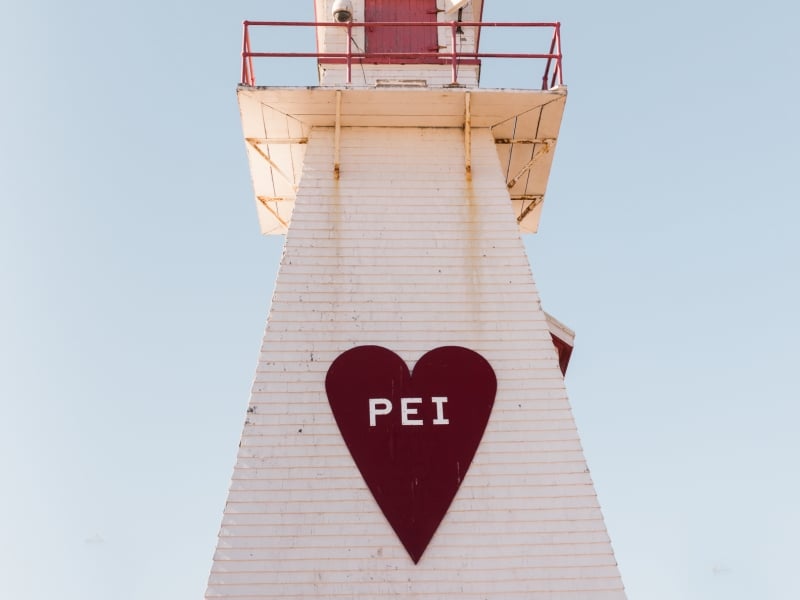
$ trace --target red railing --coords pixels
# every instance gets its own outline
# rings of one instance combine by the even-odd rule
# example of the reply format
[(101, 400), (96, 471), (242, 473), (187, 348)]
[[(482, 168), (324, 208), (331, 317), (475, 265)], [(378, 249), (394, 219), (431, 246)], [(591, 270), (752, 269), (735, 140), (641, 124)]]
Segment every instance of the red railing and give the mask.
[[(560, 23), (494, 23), (472, 22), (349, 22), (345, 23), (329, 22), (291, 22), (245, 21), (244, 28), (242, 58), (242, 85), (256, 86), (253, 58), (315, 58), (322, 63), (346, 65), (346, 84), (352, 83), (352, 66), (372, 62), (400, 62), (404, 59), (419, 62), (447, 65), (451, 66), (451, 84), (458, 84), (458, 65), (477, 64), (482, 59), (530, 59), (545, 61), (544, 71), (541, 80), (541, 89), (545, 90), (563, 84), (563, 75), (560, 30)], [(347, 43), (346, 52), (252, 52), (250, 41), (250, 29), (262, 27), (311, 27), (316, 28), (333, 27), (346, 29)], [(450, 29), (450, 48), (445, 51), (407, 52), (385, 52), (353, 51), (353, 30), (368, 27), (444, 27)], [(552, 36), (548, 53), (486, 52), (465, 52), (458, 49), (458, 34), (466, 28), (475, 28), (477, 41), (482, 30), (488, 28), (515, 28), (552, 29)]]

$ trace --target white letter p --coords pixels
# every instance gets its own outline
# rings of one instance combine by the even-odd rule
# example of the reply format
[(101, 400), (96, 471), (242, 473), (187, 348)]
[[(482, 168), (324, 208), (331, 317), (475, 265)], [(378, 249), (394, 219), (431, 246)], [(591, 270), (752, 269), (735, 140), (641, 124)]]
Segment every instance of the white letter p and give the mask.
[(377, 399), (369, 399), (369, 411), (370, 427), (376, 427), (376, 417), (379, 415), (388, 415), (392, 410), (392, 404), (390, 400), (377, 398)]

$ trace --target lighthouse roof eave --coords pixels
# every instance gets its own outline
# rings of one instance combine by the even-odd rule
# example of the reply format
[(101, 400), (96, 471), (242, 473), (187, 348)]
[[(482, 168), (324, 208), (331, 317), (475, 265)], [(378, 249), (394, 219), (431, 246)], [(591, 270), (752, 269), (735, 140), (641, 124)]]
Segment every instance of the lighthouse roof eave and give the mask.
[[(243, 130), (261, 231), (265, 234), (285, 234), (288, 230), (305, 157), (305, 149), (312, 127), (426, 127), (472, 129), (488, 128), (494, 138), (502, 172), (505, 176), (512, 206), (522, 233), (535, 233), (538, 228), (549, 175), (567, 96), (566, 86), (543, 90), (459, 88), (255, 87), (240, 85), (237, 91)], [(341, 172), (346, 173), (347, 165), (342, 163)], [(333, 177), (334, 167), (332, 153), (331, 171)]]

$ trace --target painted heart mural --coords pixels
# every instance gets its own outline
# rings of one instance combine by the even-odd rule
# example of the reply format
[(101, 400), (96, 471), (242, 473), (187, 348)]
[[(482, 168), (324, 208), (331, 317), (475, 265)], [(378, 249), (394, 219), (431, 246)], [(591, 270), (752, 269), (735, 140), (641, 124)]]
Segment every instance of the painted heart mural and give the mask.
[(411, 373), (403, 360), (391, 350), (378, 346), (360, 346), (344, 352), (331, 364), (326, 377), (326, 389), (332, 412), (346, 444), (367, 485), (384, 514), (415, 563), (419, 561), (450, 505), (469, 467), (479, 445), (493, 407), (497, 384), (493, 368), (481, 355), (469, 349), (456, 346), (439, 347), (428, 352), (419, 359)]

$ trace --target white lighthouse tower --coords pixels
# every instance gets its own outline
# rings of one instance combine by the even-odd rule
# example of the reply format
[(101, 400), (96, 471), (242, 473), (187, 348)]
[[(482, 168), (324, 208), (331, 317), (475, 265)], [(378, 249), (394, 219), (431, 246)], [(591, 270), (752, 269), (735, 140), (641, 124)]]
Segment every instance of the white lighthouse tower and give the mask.
[[(242, 83), (237, 92), (262, 231), (287, 236), (208, 586), (206, 600), (377, 599), (383, 598), (529, 600), (618, 600), (626, 597), (567, 398), (564, 377), (574, 334), (543, 311), (520, 234), (536, 232), (565, 102), (558, 23), (482, 23), (482, 0), (315, 0), (315, 23), (246, 22)], [(320, 85), (300, 88), (257, 85), (254, 70), (262, 56), (316, 57)], [(553, 43), (525, 54), (481, 53), (481, 31), (491, 26), (551, 31)], [(253, 30), (286, 27), (313, 27), (318, 47), (305, 53), (259, 52), (251, 43)], [(483, 61), (504, 58), (525, 64), (520, 89), (485, 89), (478, 86)]]

